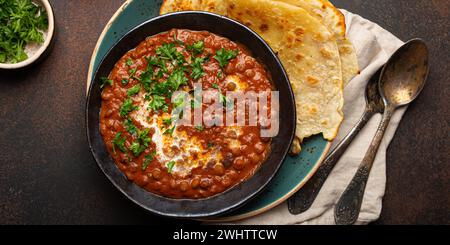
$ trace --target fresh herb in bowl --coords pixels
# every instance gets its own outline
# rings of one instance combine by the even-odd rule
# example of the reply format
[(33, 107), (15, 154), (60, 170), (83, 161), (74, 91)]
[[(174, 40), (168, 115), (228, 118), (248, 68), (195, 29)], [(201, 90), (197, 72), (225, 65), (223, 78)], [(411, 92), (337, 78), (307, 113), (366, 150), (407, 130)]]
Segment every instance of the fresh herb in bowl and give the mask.
[(25, 50), (26, 45), (31, 43), (44, 44), (44, 31), (48, 29), (48, 17), (45, 8), (37, 5), (30, 0), (0, 0), (0, 63), (17, 63), (28, 59), (28, 56)]

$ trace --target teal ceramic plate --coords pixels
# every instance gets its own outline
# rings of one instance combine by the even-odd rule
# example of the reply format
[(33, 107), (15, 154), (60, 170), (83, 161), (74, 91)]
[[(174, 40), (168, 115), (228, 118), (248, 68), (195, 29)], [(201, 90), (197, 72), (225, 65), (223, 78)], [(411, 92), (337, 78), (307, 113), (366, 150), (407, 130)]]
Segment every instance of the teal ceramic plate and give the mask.
[[(287, 157), (277, 175), (268, 186), (265, 191), (240, 209), (225, 216), (214, 221), (233, 221), (254, 216), (269, 210), (283, 202), (304, 185), (315, 172), (324, 158), (330, 147), (331, 143), (323, 139), (321, 135), (308, 138), (302, 145), (302, 153), (296, 157)], [(104, 29), (98, 41), (92, 56), (88, 76), (88, 88), (94, 72), (97, 68), (101, 60), (110, 48), (124, 35), (132, 29), (147, 20), (157, 16), (162, 2), (162, 0), (128, 0), (121, 6), (108, 23)]]

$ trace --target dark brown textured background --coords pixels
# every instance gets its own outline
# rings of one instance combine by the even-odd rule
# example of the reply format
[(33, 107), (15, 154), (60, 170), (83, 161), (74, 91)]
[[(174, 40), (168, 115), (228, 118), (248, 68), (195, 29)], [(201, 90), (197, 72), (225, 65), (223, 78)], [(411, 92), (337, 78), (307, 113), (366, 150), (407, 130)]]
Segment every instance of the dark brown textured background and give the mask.
[[(127, 200), (111, 185), (99, 170), (90, 154), (86, 139), (84, 122), (85, 84), (90, 57), (96, 42), (105, 24), (123, 1), (119, 0), (51, 0), (57, 20), (57, 32), (54, 49), (47, 59), (34, 68), (12, 75), (0, 74), (0, 224), (139, 224), (174, 223), (175, 221), (147, 214)], [(335, 4), (376, 22), (403, 40), (418, 37), (425, 39), (431, 49), (431, 72), (428, 83), (422, 95), (408, 110), (388, 151), (387, 170), (387, 187), (381, 218), (374, 224), (450, 224), (450, 120), (449, 57), (450, 3), (446, 0), (334, 0)]]

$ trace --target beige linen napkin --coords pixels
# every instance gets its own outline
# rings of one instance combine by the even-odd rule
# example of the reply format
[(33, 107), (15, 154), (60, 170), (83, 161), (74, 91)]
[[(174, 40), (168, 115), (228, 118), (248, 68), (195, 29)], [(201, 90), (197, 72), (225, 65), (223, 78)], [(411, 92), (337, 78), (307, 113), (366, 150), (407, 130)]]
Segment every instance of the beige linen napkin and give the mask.
[[(371, 77), (403, 43), (403, 42), (376, 24), (350, 12), (342, 10), (346, 18), (348, 36), (354, 45), (357, 53), (361, 74), (354, 78), (346, 87), (344, 91), (345, 97), (345, 105), (344, 109), (345, 119), (341, 127), (340, 132), (334, 143), (335, 146), (344, 137), (360, 118), (364, 110), (365, 104), (364, 93), (367, 82)], [(376, 115), (372, 119), (360, 133), (348, 149), (336, 166), (323, 187), (312, 207), (307, 211), (299, 215), (293, 215), (289, 213), (286, 202), (267, 212), (252, 218), (235, 222), (235, 224), (253, 224), (257, 225), (282, 224), (334, 224), (334, 206), (356, 172), (358, 166), (362, 160), (381, 120), (381, 115)], [(381, 212), (383, 196), (385, 192), (386, 178), (386, 150), (393, 137), (406, 108), (402, 108), (395, 113), (387, 130), (380, 147), (369, 178), (357, 224), (365, 224), (377, 220)]]

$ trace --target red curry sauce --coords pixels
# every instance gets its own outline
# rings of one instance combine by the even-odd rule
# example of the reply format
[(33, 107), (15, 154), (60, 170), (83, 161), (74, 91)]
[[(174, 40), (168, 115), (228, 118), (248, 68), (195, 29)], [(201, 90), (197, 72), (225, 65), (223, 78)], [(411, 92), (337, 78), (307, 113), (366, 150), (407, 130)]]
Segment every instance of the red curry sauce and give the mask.
[[(200, 32), (177, 29), (148, 38), (122, 57), (115, 66), (108, 78), (103, 79), (102, 105), (100, 116), (100, 130), (107, 148), (118, 167), (126, 176), (131, 181), (153, 193), (167, 197), (195, 199), (209, 197), (222, 192), (251, 177), (269, 155), (271, 139), (260, 137), (260, 126), (241, 126), (237, 131), (225, 126), (204, 127), (184, 126), (172, 127), (170, 114), (174, 107), (170, 99), (170, 94), (175, 90), (191, 91), (194, 83), (201, 83), (204, 90), (215, 89), (222, 92), (238, 90), (240, 85), (226, 78), (233, 76), (244, 82), (244, 91), (273, 91), (270, 77), (264, 66), (254, 59), (246, 48), (227, 39), (205, 31)], [(157, 132), (158, 128), (149, 128), (152, 119), (166, 131)], [(198, 149), (189, 148), (188, 144), (191, 139), (197, 143)], [(176, 160), (170, 161), (170, 157), (179, 156)], [(177, 141), (177, 145), (171, 145), (172, 141)], [(142, 119), (142, 111), (146, 119)]]

